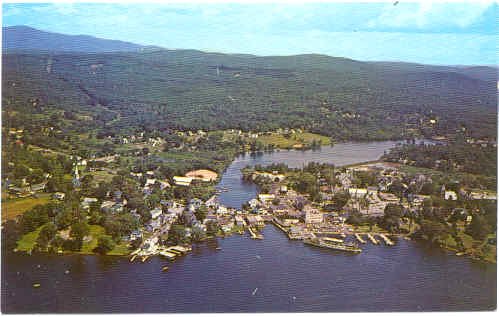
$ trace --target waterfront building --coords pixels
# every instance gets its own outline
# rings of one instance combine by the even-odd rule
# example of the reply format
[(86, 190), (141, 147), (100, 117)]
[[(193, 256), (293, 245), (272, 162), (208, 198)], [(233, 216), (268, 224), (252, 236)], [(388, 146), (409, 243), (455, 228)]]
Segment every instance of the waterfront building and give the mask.
[(319, 224), (323, 222), (324, 218), (322, 213), (316, 209), (310, 207), (305, 210), (305, 223), (308, 225)]
[(275, 198), (275, 195), (271, 194), (259, 194), (258, 197), (261, 202), (264, 203), (271, 201)]

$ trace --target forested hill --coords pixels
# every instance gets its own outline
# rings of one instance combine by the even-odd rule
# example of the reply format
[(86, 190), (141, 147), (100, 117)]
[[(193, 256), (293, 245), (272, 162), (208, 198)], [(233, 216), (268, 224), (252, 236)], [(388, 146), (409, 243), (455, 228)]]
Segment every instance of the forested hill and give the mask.
[(23, 53), (3, 51), (3, 103), (5, 108), (26, 112), (48, 113), (53, 109), (63, 109), (67, 113), (86, 118), (85, 126), (116, 133), (128, 129), (163, 130), (171, 128), (212, 130), (231, 128), (264, 131), (287, 127), (304, 129), (331, 136), (338, 140), (358, 139), (362, 140), (396, 138), (418, 135), (443, 135), (453, 133), (464, 128), (475, 137), (496, 137), (497, 102), (496, 69), (489, 67), (447, 67), (397, 63), (371, 63), (320, 55), (276, 56), (263, 57), (212, 53), (189, 50), (150, 49), (138, 52), (88, 53), (65, 52), (53, 53), (32, 51)]
[(35, 50), (53, 52), (100, 52), (133, 51), (138, 51), (145, 48), (143, 46), (127, 42), (97, 38), (85, 35), (68, 35), (43, 31), (26, 26), (2, 27), (2, 46), (4, 50)]

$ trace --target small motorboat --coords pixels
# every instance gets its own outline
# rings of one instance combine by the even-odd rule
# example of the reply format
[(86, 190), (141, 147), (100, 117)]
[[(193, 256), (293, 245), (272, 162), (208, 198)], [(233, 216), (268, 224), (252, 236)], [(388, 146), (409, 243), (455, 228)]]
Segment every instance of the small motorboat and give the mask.
[(162, 271), (164, 272), (168, 271), (169, 267), (168, 266), (164, 266), (163, 268), (162, 266)]
[(34, 283), (33, 286), (34, 288), (38, 288), (42, 285), (38, 283)]
[(220, 247), (216, 247), (216, 251), (217, 250), (219, 251), (223, 249)]

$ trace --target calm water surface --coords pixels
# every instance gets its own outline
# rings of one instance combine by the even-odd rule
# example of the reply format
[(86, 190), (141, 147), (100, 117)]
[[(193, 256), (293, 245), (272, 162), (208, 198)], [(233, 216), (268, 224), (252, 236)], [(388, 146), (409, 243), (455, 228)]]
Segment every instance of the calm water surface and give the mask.
[[(363, 311), (478, 310), (490, 310), (496, 308), (496, 265), (480, 263), (414, 242), (400, 239), (394, 247), (364, 245), (362, 254), (354, 255), (306, 246), (300, 241), (289, 241), (284, 234), (269, 224), (264, 230), (264, 240), (251, 240), (247, 235), (209, 241), (193, 247), (193, 252), (173, 263), (159, 258), (152, 258), (146, 263), (130, 263), (127, 258), (106, 256), (73, 256), (5, 254), (2, 258), (2, 311), (19, 313), (36, 312), (76, 312), (87, 313), (108, 312), (216, 312)], [(308, 161), (330, 162), (340, 165), (377, 159), (393, 142), (379, 142), (367, 144), (352, 143), (339, 145), (316, 152), (283, 151), (255, 157), (247, 156), (236, 159), (223, 176), (220, 186), (232, 188), (230, 193), (223, 193), (221, 201), (229, 206), (238, 207), (256, 194), (256, 187), (241, 181), (239, 170), (247, 165), (283, 162), (296, 167)], [(168, 272), (160, 272), (163, 265), (171, 267)], [(32, 288), (33, 283), (41, 283), (41, 288)]]
[(334, 144), (334, 146), (324, 146), (320, 149), (316, 150), (301, 151), (291, 150), (282, 150), (270, 153), (256, 154), (248, 154), (238, 157), (228, 168), (224, 174), (218, 187), (222, 187), (229, 188), (231, 191), (220, 193), (220, 200), (224, 205), (236, 208), (240, 208), (242, 204), (255, 197), (257, 192), (257, 186), (250, 182), (245, 182), (241, 180), (241, 169), (247, 166), (262, 165), (268, 165), (274, 163), (286, 163), (289, 167), (296, 168), (301, 167), (311, 162), (328, 163), (332, 163), (338, 166), (364, 162), (378, 159), (387, 151), (398, 143), (397, 141), (384, 141), (382, 142), (354, 143), (356, 142)]

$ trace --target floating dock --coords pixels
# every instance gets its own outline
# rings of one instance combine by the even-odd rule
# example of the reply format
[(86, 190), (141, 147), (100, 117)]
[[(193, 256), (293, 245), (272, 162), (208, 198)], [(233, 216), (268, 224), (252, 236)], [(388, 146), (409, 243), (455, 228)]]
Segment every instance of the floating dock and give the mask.
[(370, 233), (367, 233), (367, 236), (370, 241), (374, 244), (376, 245), (379, 244), (379, 241), (374, 238)]
[(384, 241), (387, 245), (392, 246), (394, 245), (394, 242), (390, 240), (387, 236), (383, 234), (379, 234), (379, 235)]
[(364, 244), (367, 242), (357, 233), (355, 233), (355, 235), (356, 239), (361, 243)]

